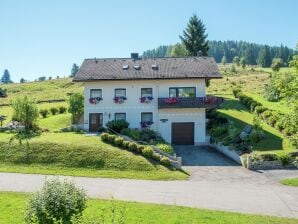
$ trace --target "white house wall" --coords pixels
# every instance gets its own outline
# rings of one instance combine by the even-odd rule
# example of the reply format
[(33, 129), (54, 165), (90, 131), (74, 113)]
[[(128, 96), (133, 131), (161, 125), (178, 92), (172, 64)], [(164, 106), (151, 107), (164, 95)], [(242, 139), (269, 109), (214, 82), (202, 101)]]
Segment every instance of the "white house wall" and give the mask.
[[(182, 80), (135, 80), (103, 81), (85, 82), (84, 85), (84, 129), (89, 130), (89, 113), (103, 113), (103, 123), (104, 125), (109, 121), (114, 119), (114, 113), (126, 113), (126, 119), (130, 124), (131, 128), (140, 128), (141, 114), (143, 112), (153, 112), (153, 120), (154, 124), (151, 127), (155, 130), (161, 133), (164, 138), (169, 142), (171, 142), (171, 127), (170, 125), (172, 121), (179, 122), (195, 122), (195, 143), (205, 142), (205, 109), (162, 109), (158, 110), (158, 97), (169, 97), (169, 87), (196, 87), (196, 97), (205, 97), (205, 79), (184, 79)], [(139, 99), (141, 96), (141, 88), (153, 88), (153, 100), (149, 103), (140, 103)], [(127, 100), (125, 100), (123, 104), (116, 104), (113, 100), (116, 88), (126, 88), (126, 94)], [(89, 101), (91, 89), (102, 89), (102, 97), (104, 99), (97, 104), (90, 104)], [(159, 120), (164, 118), (169, 120), (164, 123)]]

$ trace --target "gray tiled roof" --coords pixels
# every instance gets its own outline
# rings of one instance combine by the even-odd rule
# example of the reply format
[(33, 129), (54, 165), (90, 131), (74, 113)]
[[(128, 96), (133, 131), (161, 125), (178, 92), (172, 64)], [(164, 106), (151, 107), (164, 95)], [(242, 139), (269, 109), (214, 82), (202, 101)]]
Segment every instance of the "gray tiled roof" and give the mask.
[[(150, 79), (167, 79), (202, 78), (221, 78), (218, 67), (213, 57), (188, 57), (184, 58), (180, 58), (154, 58), (133, 60), (132, 58), (125, 58), (93, 59), (85, 59), (78, 72), (73, 80), (76, 81), (107, 80), (127, 80)], [(151, 67), (157, 64), (157, 68)], [(134, 67), (139, 65), (139, 69)]]

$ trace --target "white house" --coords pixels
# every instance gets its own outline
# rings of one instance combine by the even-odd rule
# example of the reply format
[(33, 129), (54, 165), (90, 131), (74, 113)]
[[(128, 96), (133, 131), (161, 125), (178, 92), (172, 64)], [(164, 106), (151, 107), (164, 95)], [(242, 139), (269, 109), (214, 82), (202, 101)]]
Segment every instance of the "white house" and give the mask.
[(205, 110), (216, 106), (221, 103), (222, 98), (210, 97), (206, 97), (205, 90), (207, 80), (213, 78), (221, 78), (218, 68), (213, 58), (209, 57), (161, 58), (140, 59), (137, 54), (132, 54), (132, 58), (85, 59), (74, 79), (74, 81), (84, 82), (84, 129), (94, 132), (111, 120), (116, 119), (124, 119), (129, 122), (131, 128), (140, 128), (149, 127), (160, 133), (167, 142), (174, 144), (198, 144), (206, 142), (206, 127)]

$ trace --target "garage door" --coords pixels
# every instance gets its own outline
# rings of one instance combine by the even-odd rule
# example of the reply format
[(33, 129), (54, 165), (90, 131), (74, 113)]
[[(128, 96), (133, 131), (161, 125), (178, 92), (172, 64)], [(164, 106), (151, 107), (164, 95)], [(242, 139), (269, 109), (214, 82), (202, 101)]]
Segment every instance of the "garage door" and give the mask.
[(193, 145), (194, 143), (194, 123), (192, 122), (182, 123), (172, 123), (172, 144), (181, 145)]

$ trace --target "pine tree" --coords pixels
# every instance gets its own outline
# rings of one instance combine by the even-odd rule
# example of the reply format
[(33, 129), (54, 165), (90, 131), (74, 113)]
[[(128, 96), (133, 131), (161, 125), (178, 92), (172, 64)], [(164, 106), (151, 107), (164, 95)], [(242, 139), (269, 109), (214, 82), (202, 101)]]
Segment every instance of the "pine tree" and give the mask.
[(257, 63), (262, 67), (270, 67), (271, 65), (271, 56), (269, 47), (266, 44), (259, 52), (257, 60)]
[(208, 56), (209, 45), (208, 47), (208, 42), (206, 39), (208, 35), (206, 33), (205, 35), (206, 28), (202, 21), (195, 15), (193, 15), (190, 19), (185, 30), (183, 32), (183, 36), (179, 35), (182, 42), (191, 56), (197, 56), (199, 52), (204, 56)]
[(8, 83), (12, 83), (11, 79), (10, 78), (10, 74), (8, 70), (6, 69), (5, 68), (3, 75), (1, 79), (1, 82), (7, 84)]
[(25, 83), (27, 81), (23, 78), (21, 78), (20, 81), (20, 83)]
[(79, 66), (78, 66), (74, 63), (71, 70), (71, 73), (70, 77), (74, 77), (77, 73), (79, 69)]

